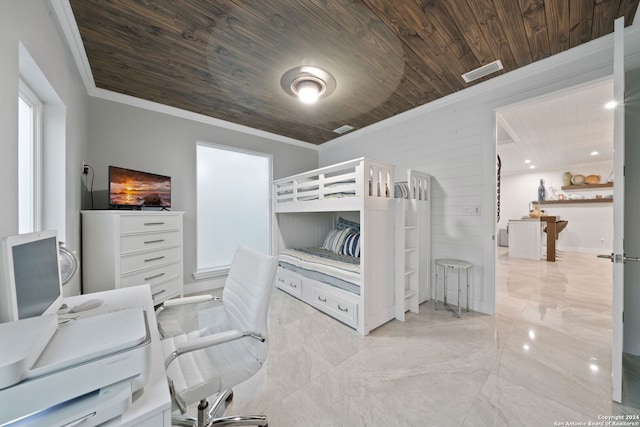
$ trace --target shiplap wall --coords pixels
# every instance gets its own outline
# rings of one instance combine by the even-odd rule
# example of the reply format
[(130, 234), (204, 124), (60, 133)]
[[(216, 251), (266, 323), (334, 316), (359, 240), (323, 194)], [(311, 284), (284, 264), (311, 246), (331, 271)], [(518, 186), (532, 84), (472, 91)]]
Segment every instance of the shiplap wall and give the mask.
[[(487, 313), (495, 313), (495, 301), (495, 185), (495, 110), (528, 99), (605, 77), (612, 73), (613, 36), (607, 36), (472, 87), (463, 91), (324, 144), (320, 148), (319, 162), (323, 166), (361, 156), (396, 164), (396, 174), (402, 174), (405, 168), (412, 168), (432, 174), (432, 259), (450, 257), (467, 260), (472, 263), (472, 309)], [(626, 52), (628, 56), (638, 57), (638, 30), (630, 26), (627, 30)], [(467, 208), (479, 208), (480, 215), (467, 215)]]

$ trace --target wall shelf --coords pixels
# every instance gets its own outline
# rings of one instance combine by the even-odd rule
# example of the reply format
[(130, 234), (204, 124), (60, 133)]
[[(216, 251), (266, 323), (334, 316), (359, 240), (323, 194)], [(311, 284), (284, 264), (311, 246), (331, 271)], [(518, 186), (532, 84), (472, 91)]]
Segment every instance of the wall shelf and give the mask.
[(600, 199), (590, 198), (591, 199), (586, 199), (564, 200), (550, 200), (541, 202), (537, 201), (532, 202), (533, 205), (540, 205), (561, 204), (573, 204), (596, 203), (609, 203), (613, 202), (613, 198), (604, 198)]
[(591, 189), (608, 188), (612, 188), (613, 186), (613, 182), (606, 182), (608, 183), (594, 184), (580, 184), (576, 185), (562, 186), (561, 189), (566, 191), (583, 190)]

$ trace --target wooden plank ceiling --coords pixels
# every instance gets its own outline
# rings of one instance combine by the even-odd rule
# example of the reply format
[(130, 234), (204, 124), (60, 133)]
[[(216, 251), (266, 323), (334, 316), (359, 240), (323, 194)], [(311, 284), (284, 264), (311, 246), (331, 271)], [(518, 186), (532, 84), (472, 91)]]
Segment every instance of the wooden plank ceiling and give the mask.
[[(340, 136), (331, 130), (346, 124), (359, 129), (476, 84), (463, 82), (462, 74), (499, 59), (508, 72), (610, 33), (617, 17), (624, 16), (627, 26), (632, 22), (639, 0), (272, 0), (70, 0), (89, 61), (96, 87), (156, 102), (315, 144), (320, 144)], [(280, 78), (287, 70), (302, 65), (313, 65), (329, 71), (337, 81), (336, 91), (316, 104), (305, 105), (285, 93), (280, 86)]]

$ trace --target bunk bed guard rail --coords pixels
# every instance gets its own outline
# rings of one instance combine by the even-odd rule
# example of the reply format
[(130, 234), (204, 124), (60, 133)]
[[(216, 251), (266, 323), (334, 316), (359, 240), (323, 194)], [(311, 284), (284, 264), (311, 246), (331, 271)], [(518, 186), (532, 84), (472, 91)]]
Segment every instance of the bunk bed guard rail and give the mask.
[(363, 158), (359, 158), (280, 179), (274, 181), (274, 193), (276, 207), (283, 204), (329, 199), (356, 197), (370, 197), (393, 198), (394, 172), (394, 166), (392, 165)]
[(429, 197), (430, 193), (429, 188), (431, 175), (421, 172), (415, 170), (409, 169), (407, 172), (408, 179), (409, 195), (409, 199), (413, 199), (420, 200), (429, 201)]

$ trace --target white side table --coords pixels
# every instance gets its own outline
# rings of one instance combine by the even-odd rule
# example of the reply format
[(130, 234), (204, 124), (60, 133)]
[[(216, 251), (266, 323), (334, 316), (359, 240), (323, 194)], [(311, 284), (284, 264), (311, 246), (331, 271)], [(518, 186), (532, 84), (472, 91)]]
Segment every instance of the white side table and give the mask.
[[(434, 305), (435, 310), (437, 310), (437, 288), (439, 273), (439, 268), (442, 268), (444, 296), (443, 301), (445, 307), (458, 317), (461, 317), (460, 295), (461, 293), (461, 271), (466, 271), (466, 311), (469, 312), (470, 290), (470, 271), (472, 264), (466, 261), (453, 259), (437, 259), (434, 261), (435, 265), (435, 273), (436, 277)], [(448, 278), (448, 270), (453, 270), (457, 272), (457, 308), (450, 306), (447, 302)]]

